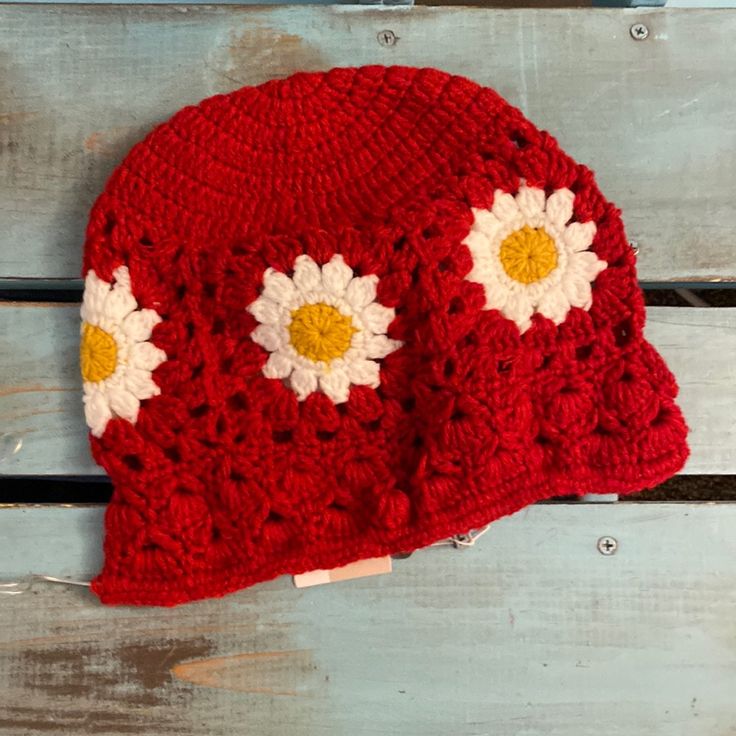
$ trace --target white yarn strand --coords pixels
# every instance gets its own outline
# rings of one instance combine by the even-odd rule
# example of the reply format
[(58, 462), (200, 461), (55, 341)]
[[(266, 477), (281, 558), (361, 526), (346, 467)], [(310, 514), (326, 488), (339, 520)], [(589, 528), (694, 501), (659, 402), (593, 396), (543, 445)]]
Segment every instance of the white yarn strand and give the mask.
[[(0, 595), (14, 596), (22, 594), (28, 591), (32, 582), (38, 580), (58, 584), (90, 588), (91, 581), (76, 580), (32, 573), (26, 580), (0, 583)], [(451, 546), (457, 549), (470, 547), (474, 546), (479, 539), (489, 531), (490, 524), (478, 530), (472, 530), (466, 534), (459, 534), (447, 539), (433, 543), (428, 546)]]
[(465, 534), (454, 535), (453, 537), (433, 543), (429, 546), (451, 546), (455, 548), (462, 548), (471, 547), (475, 545), (478, 539), (488, 532), (490, 525), (489, 524), (478, 530), (472, 530)]
[(59, 584), (84, 587), (90, 587), (91, 581), (76, 580), (40, 574), (31, 573), (26, 580), (0, 583), (0, 595), (19, 595), (28, 591), (33, 581), (39, 580)]
[(34, 574), (31, 576), (35, 579), (38, 579), (50, 582), (71, 585), (79, 586), (90, 587), (92, 581), (84, 581), (74, 580), (45, 575), (38, 574)]

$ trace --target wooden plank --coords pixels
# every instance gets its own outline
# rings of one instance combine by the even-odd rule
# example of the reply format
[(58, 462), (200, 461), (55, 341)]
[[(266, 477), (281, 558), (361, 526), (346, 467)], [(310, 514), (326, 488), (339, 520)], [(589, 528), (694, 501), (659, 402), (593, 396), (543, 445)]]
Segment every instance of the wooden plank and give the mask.
[[(672, 736), (723, 736), (734, 733), (736, 569), (736, 504), (617, 505), (539, 505), (496, 523), (475, 548), (461, 551), (436, 546), (395, 563), (393, 574), (297, 591), (285, 577), (227, 597), (169, 609), (102, 608), (87, 590), (37, 582), (19, 596), (0, 596), (4, 624), (0, 633), (0, 735), (21, 736), (43, 733), (231, 736), (235, 723), (246, 733), (304, 736), (459, 734), (463, 736), (591, 736), (604, 725), (608, 736)], [(101, 508), (0, 509), (2, 576), (39, 572), (87, 575), (99, 564), (98, 533), (94, 550), (78, 535), (101, 525)], [(596, 551), (596, 540), (606, 534), (618, 539), (619, 550), (609, 558)]]
[(679, 8), (732, 8), (736, 7), (734, 0), (666, 0), (668, 6)]
[[(79, 322), (78, 305), (12, 304), (0, 304), (0, 354), (6, 356), (0, 367), (0, 475), (93, 475), (101, 473), (90, 458), (83, 416), (77, 354)], [(731, 357), (736, 354), (736, 309), (650, 308), (647, 330), (648, 337), (662, 352), (681, 384), (681, 404), (692, 430), (690, 441), (693, 454), (684, 471), (689, 474), (727, 474), (736, 472), (736, 458), (733, 451), (736, 440), (736, 367)]]
[[(109, 5), (113, 4), (118, 5), (155, 5), (167, 3), (170, 0), (124, 0), (120, 3), (115, 0), (65, 0), (65, 4), (92, 4)], [(278, 1), (268, 3), (268, 5), (318, 5), (341, 4), (361, 4), (359, 3), (354, 3), (350, 0), (291, 0), (287, 3)], [(22, 3), (41, 4), (58, 4), (53, 0), (2, 0), (6, 4), (18, 4)], [(221, 0), (218, 4), (227, 4), (252, 5), (265, 4), (257, 0)], [(177, 5), (190, 5), (197, 4), (197, 0), (177, 0)]]
[[(102, 559), (103, 517), (105, 505), (32, 505), (6, 506), (0, 505), (0, 583), (35, 574), (40, 574), (84, 580), (89, 580), (101, 567)], [(0, 605), (6, 601), (0, 594)]]
[(681, 393), (679, 401), (691, 431), (689, 437), (691, 456), (684, 469), (684, 474), (695, 475), (733, 474), (736, 470), (734, 451), (736, 444), (736, 366), (733, 359), (736, 354), (736, 309), (682, 308), (649, 308), (646, 335), (663, 356), (680, 383)]
[[(87, 209), (123, 153), (149, 129), (181, 107), (213, 94), (297, 71), (373, 63), (437, 66), (495, 87), (541, 126), (553, 131), (570, 154), (596, 168), (603, 191), (624, 210), (629, 236), (640, 245), (640, 275), (644, 281), (719, 281), (736, 279), (736, 213), (731, 196), (736, 187), (736, 107), (731, 103), (736, 61), (731, 42), (736, 35), (736, 12), (714, 10), (664, 10), (417, 8), (169, 6), (0, 5), (0, 46), (3, 50), (3, 83), (0, 92), (0, 278), (76, 278)], [(632, 22), (645, 21), (652, 31), (645, 42), (634, 41), (628, 32)], [(378, 32), (393, 29), (399, 41), (389, 48), (378, 43)]]

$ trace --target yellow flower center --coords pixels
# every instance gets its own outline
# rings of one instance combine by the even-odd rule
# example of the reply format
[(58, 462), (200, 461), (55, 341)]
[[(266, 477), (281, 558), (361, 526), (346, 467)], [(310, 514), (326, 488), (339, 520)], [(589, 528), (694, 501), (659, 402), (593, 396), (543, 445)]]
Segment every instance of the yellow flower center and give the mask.
[(291, 322), (288, 328), (290, 335), (290, 341), (296, 352), (314, 362), (322, 361), (327, 362), (340, 357), (346, 353), (350, 346), (352, 337), (356, 330), (350, 317), (344, 315), (333, 306), (323, 303), (305, 304), (293, 312)]
[(509, 277), (524, 284), (530, 284), (541, 280), (547, 276), (557, 267), (558, 261), (557, 249), (553, 239), (544, 228), (532, 228), (527, 225), (520, 229), (513, 232), (502, 242), (499, 255), (503, 267)]
[(83, 326), (80, 348), (80, 361), (82, 377), (85, 382), (100, 382), (113, 374), (117, 365), (117, 345), (115, 339), (107, 332), (99, 327), (85, 322)]

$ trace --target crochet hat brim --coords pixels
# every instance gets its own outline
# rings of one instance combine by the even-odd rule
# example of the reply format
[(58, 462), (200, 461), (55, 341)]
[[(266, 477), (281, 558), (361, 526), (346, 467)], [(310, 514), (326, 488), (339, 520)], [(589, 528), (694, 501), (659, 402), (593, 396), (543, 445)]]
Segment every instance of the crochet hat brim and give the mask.
[[(105, 566), (92, 587), (104, 603), (172, 605), (199, 598), (219, 596), (281, 574), (337, 567), (357, 559), (412, 551), (438, 540), (479, 527), (537, 501), (568, 494), (627, 493), (654, 486), (679, 470), (687, 456), (685, 423), (675, 403), (676, 383), (660, 357), (642, 338), (637, 291), (608, 293), (604, 278), (591, 311), (574, 310), (560, 327), (539, 316), (525, 336), (497, 311), (483, 309), (482, 289), (465, 289), (460, 312), (450, 308), (469, 264), (458, 245), (457, 219), (445, 205), (409, 220), (410, 225), (372, 228), (310, 229), (294, 235), (196, 243), (176, 238), (128, 258), (131, 282), (147, 285), (137, 294), (142, 305), (155, 305), (163, 320), (153, 329), (153, 342), (168, 358), (153, 373), (161, 392), (147, 401), (135, 424), (113, 418), (100, 438), (92, 438), (93, 452), (115, 481), (115, 495), (106, 515)], [(249, 338), (258, 322), (247, 310), (259, 294), (260, 275), (268, 266), (285, 270), (301, 255), (326, 263), (337, 251), (358, 270), (377, 274), (384, 303), (402, 305), (388, 333), (404, 345), (382, 361), (380, 389), (353, 386), (346, 402), (337, 405), (318, 392), (299, 402), (287, 382), (269, 379), (261, 373), (269, 353)], [(456, 255), (443, 273), (449, 284), (438, 292), (434, 267), (422, 267), (429, 219), (436, 237), (447, 237)], [(416, 260), (417, 279), (391, 279)], [(427, 293), (445, 300), (446, 305), (429, 304)], [(615, 298), (618, 312), (606, 300)]]

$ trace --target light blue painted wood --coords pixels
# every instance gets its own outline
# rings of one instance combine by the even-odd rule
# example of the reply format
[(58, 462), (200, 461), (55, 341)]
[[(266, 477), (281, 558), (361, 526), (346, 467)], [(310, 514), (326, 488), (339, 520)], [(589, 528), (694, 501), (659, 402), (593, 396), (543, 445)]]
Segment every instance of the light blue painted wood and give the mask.
[[(103, 516), (105, 507), (96, 505), (82, 506), (42, 505), (0, 506), (0, 583), (26, 577), (33, 574), (41, 574), (87, 580), (100, 569), (102, 558)], [(4, 599), (0, 594), (0, 607)]]
[[(153, 126), (182, 106), (213, 94), (302, 70), (371, 63), (437, 66), (492, 86), (555, 135), (574, 157), (593, 166), (605, 194), (623, 208), (629, 236), (641, 246), (640, 275), (645, 281), (712, 281), (736, 279), (736, 212), (731, 197), (736, 188), (736, 108), (732, 102), (736, 13), (728, 11), (561, 9), (550, 10), (457, 8), (367, 9), (343, 6), (315, 7), (0, 5), (0, 33), (4, 84), (0, 86), (0, 277), (75, 278), (79, 272), (84, 224), (88, 208), (124, 152)], [(633, 41), (628, 28), (641, 19), (652, 29), (646, 42)], [(388, 28), (396, 33), (399, 42), (389, 48), (378, 43), (377, 33)]]
[[(80, 379), (78, 373), (78, 306), (72, 305), (25, 304), (0, 304), (0, 429), (0, 474), (65, 475), (93, 475), (101, 472), (90, 459), (82, 410)], [(663, 354), (681, 384), (681, 404), (692, 430), (690, 440), (692, 456), (683, 472), (691, 474), (727, 474), (736, 472), (736, 458), (733, 451), (736, 440), (736, 365), (732, 359), (736, 352), (736, 309), (651, 308), (646, 334)]]
[(733, 0), (666, 0), (667, 7), (674, 8), (679, 8), (728, 9), (736, 7), (736, 2)]
[[(344, 0), (299, 0), (289, 0), (289, 2), (283, 2), (276, 0), (269, 2), (259, 2), (259, 0), (219, 0), (218, 5), (228, 5), (251, 6), (288, 5), (292, 6), (307, 5), (360, 4), (348, 2)], [(166, 0), (124, 0), (120, 2), (116, 0), (66, 0), (64, 4), (74, 5), (79, 4), (102, 5), (156, 5), (173, 4)], [(11, 5), (16, 4), (57, 5), (56, 0), (3, 0), (3, 4)], [(176, 5), (193, 5), (198, 4), (196, 0), (177, 0)]]
[(594, 7), (613, 8), (631, 8), (654, 7), (661, 7), (666, 4), (666, 0), (592, 0), (591, 4)]
[(20, 474), (39, 475), (99, 473), (90, 457), (84, 427), (84, 417), (80, 398), (81, 382), (78, 371), (79, 305), (26, 303), (16, 305), (5, 303), (0, 305), (0, 426), (0, 475)]
[[(437, 548), (418, 551), (394, 565), (393, 574), (297, 591), (286, 577), (226, 597), (170, 609), (105, 608), (86, 590), (39, 582), (17, 597), (0, 597), (0, 733), (17, 736), (45, 733), (233, 736), (233, 726), (265, 736), (372, 736), (376, 734), (489, 736), (599, 736), (602, 728), (608, 736), (725, 736), (733, 732), (736, 683), (736, 504), (623, 504), (537, 506), (495, 523), (474, 549)], [(31, 571), (85, 577), (98, 568), (102, 508), (0, 509), (0, 569), (5, 580)], [(596, 549), (596, 540), (605, 534), (620, 541), (617, 554), (605, 558)]]

